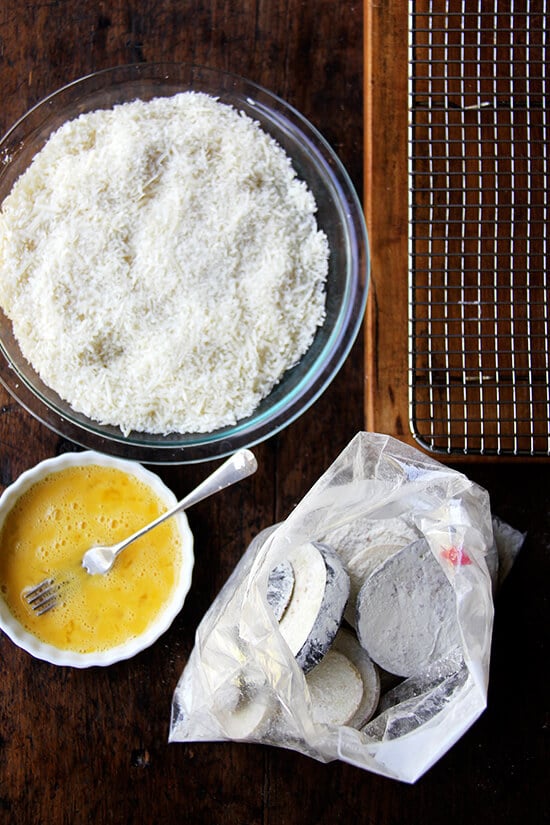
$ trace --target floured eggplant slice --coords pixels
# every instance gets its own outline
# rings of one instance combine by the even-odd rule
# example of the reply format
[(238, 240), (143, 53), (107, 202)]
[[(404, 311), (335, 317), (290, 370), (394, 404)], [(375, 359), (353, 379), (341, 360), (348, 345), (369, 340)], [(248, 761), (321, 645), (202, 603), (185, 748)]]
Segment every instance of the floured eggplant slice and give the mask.
[(291, 597), (279, 623), (279, 628), (282, 635), (299, 665), (306, 673), (318, 664), (329, 649), (340, 626), (350, 590), (349, 578), (337, 554), (329, 546), (316, 542), (305, 542), (289, 549), (286, 560), (292, 566), (294, 581)]
[(246, 740), (261, 734), (269, 713), (273, 708), (273, 702), (263, 677), (243, 670), (218, 689), (215, 698), (216, 715), (225, 735), (232, 740)]
[(355, 713), (349, 718), (345, 724), (359, 729), (369, 721), (377, 707), (380, 697), (380, 678), (377, 666), (372, 661), (366, 650), (362, 648), (354, 634), (348, 630), (340, 629), (330, 651), (336, 651), (342, 654), (355, 666), (361, 677), (363, 686), (362, 698)]
[(295, 577), (291, 563), (288, 561), (284, 561), (275, 566), (269, 575), (267, 589), (267, 601), (272, 610), (275, 617), (279, 623), (289, 603), (293, 593)]
[(220, 719), (225, 733), (231, 740), (238, 741), (245, 741), (250, 739), (254, 734), (259, 735), (261, 727), (265, 721), (268, 713), (271, 709), (266, 703), (251, 699), (245, 699), (242, 695), (232, 708), (220, 715)]
[[(374, 518), (370, 513), (347, 522), (331, 530), (326, 538), (327, 543), (336, 549), (350, 577), (350, 597), (346, 611), (345, 618), (352, 627), (355, 623), (355, 612), (354, 608), (359, 591), (363, 583), (374, 570), (389, 557), (420, 537), (419, 530), (407, 521), (403, 515), (386, 518)], [(321, 536), (320, 541), (326, 541)]]
[(364, 692), (364, 684), (359, 670), (350, 659), (332, 647), (318, 665), (307, 674), (306, 679), (310, 696), (312, 720), (319, 724), (343, 725), (350, 724), (350, 720), (355, 717), (361, 705)]
[(356, 628), (359, 641), (378, 665), (392, 674), (407, 677), (423, 672), (434, 662), (449, 654), (461, 642), (458, 628), (456, 598), (453, 588), (425, 540), (421, 539), (408, 545), (379, 566), (366, 580), (359, 593), (356, 606)]
[[(387, 693), (380, 702), (377, 717), (368, 723), (362, 730), (369, 736), (378, 739), (405, 736), (431, 720), (452, 702), (467, 680), (469, 672), (466, 663), (461, 666), (456, 672), (440, 676), (435, 679), (427, 679), (421, 676), (409, 678)], [(415, 711), (411, 713), (411, 702)]]

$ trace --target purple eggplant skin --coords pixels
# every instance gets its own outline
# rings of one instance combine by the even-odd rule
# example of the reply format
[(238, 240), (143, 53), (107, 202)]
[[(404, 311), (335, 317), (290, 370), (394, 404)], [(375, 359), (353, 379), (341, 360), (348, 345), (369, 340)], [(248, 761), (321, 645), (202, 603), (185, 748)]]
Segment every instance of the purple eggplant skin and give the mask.
[(331, 647), (342, 622), (344, 612), (350, 595), (350, 580), (342, 562), (336, 552), (328, 545), (316, 541), (311, 542), (322, 555), (326, 569), (326, 581), (324, 597), (320, 609), (307, 640), (295, 657), (298, 664), (306, 674), (319, 663)]
[(285, 560), (276, 565), (271, 572), (268, 579), (267, 596), (267, 601), (277, 621), (280, 621), (292, 597), (294, 586), (294, 572), (291, 563)]

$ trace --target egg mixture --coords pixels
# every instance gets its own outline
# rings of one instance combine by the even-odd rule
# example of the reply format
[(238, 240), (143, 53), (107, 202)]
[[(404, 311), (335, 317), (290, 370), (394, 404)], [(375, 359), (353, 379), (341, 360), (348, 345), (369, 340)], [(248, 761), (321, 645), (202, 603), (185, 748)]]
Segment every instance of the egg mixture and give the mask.
[[(176, 520), (168, 520), (129, 546), (120, 554), (111, 570), (106, 575), (91, 575), (80, 565), (84, 552), (95, 544), (114, 544), (136, 531), (166, 510), (167, 506), (145, 482), (116, 468), (88, 465), (67, 468), (50, 474), (27, 490), (8, 514), (0, 531), (0, 589), (9, 609), (26, 630), (44, 642), (59, 648), (85, 653), (110, 649), (142, 634), (155, 619), (176, 585), (181, 564), (182, 542)], [(51, 577), (62, 585), (56, 607), (41, 616), (36, 616), (23, 599), (26, 591), (47, 577)]]

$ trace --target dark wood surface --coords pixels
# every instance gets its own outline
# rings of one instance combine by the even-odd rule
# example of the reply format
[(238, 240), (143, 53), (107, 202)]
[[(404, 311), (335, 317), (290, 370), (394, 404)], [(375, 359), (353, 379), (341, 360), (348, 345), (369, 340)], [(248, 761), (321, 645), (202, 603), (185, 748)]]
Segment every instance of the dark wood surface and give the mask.
[[(376, 825), (460, 823), (541, 823), (548, 820), (548, 741), (550, 722), (547, 698), (548, 557), (550, 538), (549, 465), (468, 464), (467, 473), (489, 489), (495, 512), (528, 533), (525, 548), (498, 597), (488, 709), (459, 743), (414, 786), (402, 785), (336, 762), (325, 766), (295, 753), (262, 746), (238, 744), (167, 745), (171, 695), (193, 644), (195, 628), (251, 538), (262, 528), (286, 516), (356, 432), (364, 427), (365, 380), (362, 338), (332, 385), (312, 409), (279, 435), (255, 449), (261, 468), (252, 479), (189, 512), (196, 541), (197, 559), (192, 590), (180, 616), (157, 644), (132, 660), (105, 669), (73, 670), (37, 662), (0, 636), (0, 823), (68, 823), (214, 823), (218, 825), (281, 825), (354, 822)], [(0, 6), (0, 131), (4, 130), (33, 104), (64, 83), (92, 71), (117, 64), (164, 59), (195, 62), (231, 70), (269, 87), (303, 112), (333, 144), (361, 192), (363, 157), (363, 8), (360, 3), (331, 0), (242, 0), (156, 0), (47, 2), (5, 0)], [(39, 460), (72, 447), (31, 418), (2, 392), (0, 396), (0, 482), (3, 487)], [(207, 465), (160, 468), (161, 475), (180, 496), (211, 468)], [(392, 3), (371, 4), (380, 25), (392, 25)], [(385, 65), (371, 68), (370, 81), (384, 82)], [(391, 134), (383, 160), (391, 165)], [(371, 368), (376, 369), (376, 353), (369, 353)], [(396, 244), (404, 228), (395, 226)]]

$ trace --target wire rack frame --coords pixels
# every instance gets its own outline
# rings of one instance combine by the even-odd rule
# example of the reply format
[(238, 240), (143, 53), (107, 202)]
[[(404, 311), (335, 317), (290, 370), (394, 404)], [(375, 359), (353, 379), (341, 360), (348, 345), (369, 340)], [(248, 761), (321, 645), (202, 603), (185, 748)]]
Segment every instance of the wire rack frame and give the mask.
[(550, 456), (550, 377), (549, 262), (548, 242), (550, 181), (547, 152), (550, 136), (548, 117), (550, 90), (548, 79), (550, 21), (546, 2), (423, 0), (409, 4), (409, 413), (414, 436), (429, 451), (440, 453), (515, 456)]

